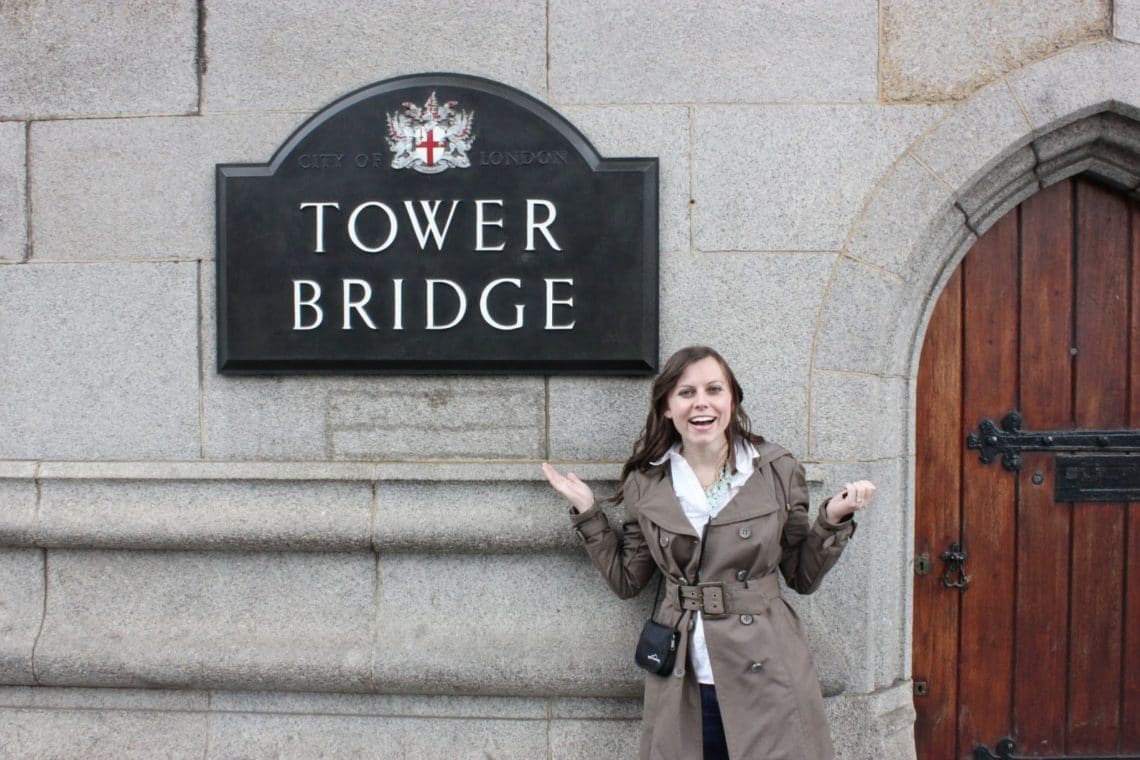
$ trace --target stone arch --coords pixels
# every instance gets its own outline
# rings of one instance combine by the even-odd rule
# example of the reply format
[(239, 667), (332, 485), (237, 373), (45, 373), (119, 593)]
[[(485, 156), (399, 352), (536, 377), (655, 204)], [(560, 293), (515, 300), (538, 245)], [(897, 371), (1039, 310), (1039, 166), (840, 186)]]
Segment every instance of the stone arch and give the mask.
[(1111, 41), (1073, 48), (1012, 73), (973, 94), (907, 147), (880, 181), (853, 226), (837, 262), (821, 309), (812, 353), (810, 441), (811, 458), (849, 471), (858, 466), (887, 482), (863, 560), (866, 641), (873, 642), (861, 673), (849, 673), (849, 682), (875, 688), (910, 675), (910, 557), (913, 540), (914, 382), (927, 321), (945, 282), (980, 234), (1015, 206), (1044, 187), (1084, 172), (1140, 198), (1140, 45)]

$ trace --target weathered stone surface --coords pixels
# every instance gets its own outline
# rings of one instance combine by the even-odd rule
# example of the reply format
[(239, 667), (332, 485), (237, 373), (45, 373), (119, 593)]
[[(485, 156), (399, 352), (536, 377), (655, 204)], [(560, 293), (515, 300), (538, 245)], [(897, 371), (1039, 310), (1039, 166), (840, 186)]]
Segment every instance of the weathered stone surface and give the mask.
[(883, 97), (893, 100), (939, 100), (964, 98), (976, 89), (1010, 71), (1078, 43), (1109, 35), (1112, 3), (1107, 0), (1019, 0), (994, 4), (985, 0), (933, 4), (917, 0), (887, 0), (880, 4), (880, 77)]
[(846, 251), (863, 261), (901, 275), (911, 284), (921, 290), (928, 286), (927, 281), (934, 278), (942, 263), (940, 255), (947, 240), (956, 240), (970, 235), (963, 212), (955, 206), (956, 197), (952, 189), (909, 155), (904, 155), (895, 165), (869, 200), (851, 235)]
[[(663, 358), (685, 345), (704, 344), (720, 350), (744, 388), (744, 408), (750, 414), (754, 430), (801, 456), (806, 452), (807, 391), (811, 341), (834, 254), (692, 254), (664, 257), (662, 270), (661, 341)], [(644, 416), (624, 436), (629, 448), (644, 422)], [(646, 400), (642, 414), (649, 409)]]
[(1121, 40), (1132, 42), (1140, 42), (1140, 0), (1115, 0), (1112, 4), (1113, 10), (1113, 36)]
[(913, 332), (902, 327), (917, 323), (925, 300), (899, 277), (843, 256), (839, 261), (824, 307), (816, 344), (815, 368), (877, 374), (901, 374), (905, 372)]
[(264, 5), (246, 0), (209, 6), (206, 50), (209, 66), (204, 85), (204, 102), (209, 111), (296, 108), (316, 109), (357, 88), (385, 78), (417, 72), (454, 71), (485, 76), (541, 96), (546, 87), (546, 5), (535, 0), (478, 2), (474, 0), (457, 0), (427, 15), (422, 6), (408, 0), (385, 3), (382, 10), (366, 0), (309, 1), (279, 5), (268, 12)]
[[(381, 556), (379, 626), (374, 672), (375, 690), (470, 694), (632, 696), (641, 694), (641, 673), (633, 663), (630, 651), (651, 603), (650, 589), (635, 600), (617, 600), (583, 553), (579, 555), (466, 556), (390, 554)], [(471, 656), (471, 631), (478, 631), (478, 656)], [(589, 631), (590, 646), (582, 647), (581, 631)]]
[(819, 502), (842, 490), (847, 482), (862, 479), (872, 480), (878, 489), (870, 507), (854, 516), (859, 526), (842, 558), (809, 604), (799, 606), (816, 649), (816, 662), (828, 691), (836, 694), (835, 685), (843, 684), (847, 690), (868, 691), (886, 686), (908, 676), (902, 654), (909, 651), (909, 621), (897, 611), (905, 608), (913, 542), (905, 492), (907, 460), (901, 457), (866, 463), (817, 464), (813, 467), (822, 477)]
[(206, 458), (219, 459), (317, 460), (383, 460), (543, 458), (545, 450), (545, 397), (543, 381), (540, 377), (469, 377), (347, 376), (320, 378), (293, 376), (224, 376), (216, 373), (216, 293), (214, 269), (205, 266), (202, 273), (204, 384), (204, 437)]
[(14, 265), (0, 267), (0, 325), (0, 386), (6, 390), (0, 405), (0, 429), (7, 431), (0, 441), (0, 457), (13, 459), (90, 458), (195, 458), (199, 455), (197, 313), (196, 294), (197, 264)]
[(133, 0), (109, 5), (80, 3), (6, 3), (0, 12), (0, 116), (9, 118), (152, 113), (187, 113), (196, 109), (198, 100), (197, 70), (195, 65), (197, 5), (190, 0), (162, 3)]
[[(707, 106), (696, 109), (694, 125), (694, 247), (706, 251), (838, 251), (867, 196), (905, 147), (941, 114), (940, 108), (924, 106), (822, 105), (746, 106)], [(756, 140), (735, 135), (731, 151), (725, 147), (725, 126), (739, 123), (764, 125)]]
[(836, 741), (837, 760), (862, 760), (869, 758), (888, 760), (915, 760), (913, 686), (911, 681), (903, 681), (888, 688), (866, 694), (848, 694), (825, 701), (825, 707)]
[(838, 4), (816, 0), (784, 5), (750, 5), (718, 0), (697, 6), (652, 3), (647, 0), (614, 4), (598, 0), (556, 0), (550, 4), (550, 84), (552, 97), (562, 102), (589, 103), (699, 102), (820, 100), (835, 101), (863, 101), (876, 98), (876, 10), (870, 4)]
[(369, 662), (374, 626), (375, 565), (371, 554), (283, 554), (49, 550), (47, 614), (35, 656), (38, 683), (116, 686), (157, 686), (367, 691), (370, 683)]
[(960, 196), (958, 204), (968, 218), (970, 227), (979, 234), (984, 234), (986, 230), (1024, 200), (1040, 190), (1041, 186), (1036, 170), (1037, 160), (1032, 147), (1026, 146), (1006, 158), (999, 164), (980, 177)]
[[(256, 115), (40, 122), (32, 126), (32, 198), (35, 230), (34, 257), (38, 259), (86, 260), (191, 258), (213, 260), (215, 253), (215, 163), (264, 163), (305, 117), (304, 113)], [(140, 192), (140, 188), (161, 188), (161, 192)]]
[(560, 113), (582, 131), (601, 154), (607, 157), (625, 157), (654, 156), (659, 158), (659, 248), (663, 251), (685, 251), (691, 247), (690, 209), (690, 111), (686, 108), (669, 108), (570, 107), (560, 109)]
[(552, 720), (550, 727), (550, 759), (555, 760), (621, 760), (638, 757), (641, 721), (637, 719), (619, 720)]
[(0, 546), (24, 545), (30, 540), (31, 531), (36, 512), (37, 498), (35, 483), (30, 479), (24, 480), (0, 480)]
[(40, 545), (118, 548), (223, 549), (366, 550), (370, 543), (372, 512), (371, 484), (364, 482), (333, 483), (249, 481), (245, 482), (45, 480), (34, 540)]
[(648, 379), (604, 378), (550, 378), (549, 383), (549, 422), (550, 454), (553, 458), (568, 460), (623, 460), (629, 456), (637, 433), (645, 423), (652, 381)]
[(408, 718), (430, 718), (435, 717), (528, 720), (545, 720), (547, 716), (547, 700), (539, 698), (494, 697), (480, 696), (433, 696), (370, 694), (257, 692), (236, 692), (216, 691), (210, 693), (210, 709), (215, 712), (397, 717)]
[(1085, 171), (1093, 172), (1104, 181), (1126, 190), (1140, 186), (1140, 131), (1136, 121), (1112, 112), (1094, 114), (1036, 138), (1033, 147), (1039, 160), (1035, 170), (1043, 187)]
[(0, 684), (31, 684), (35, 682), (32, 658), (36, 638), (43, 615), (44, 595), (44, 577), (43, 552), (35, 549), (0, 548)]
[(487, 758), (525, 760), (547, 757), (547, 725), (545, 721), (479, 719), (374, 717), (313, 715), (268, 715), (230, 713), (211, 715), (208, 758), (264, 758), (299, 757), (348, 758), (371, 757), (426, 758), (455, 758), (459, 760), (483, 760)]
[(812, 403), (811, 459), (827, 461), (867, 461), (900, 456), (905, 453), (903, 430), (907, 416), (905, 378), (884, 377), (817, 370), (813, 376)]
[[(464, 554), (561, 550), (578, 554), (578, 539), (567, 520), (567, 502), (544, 481), (533, 483), (472, 482), (458, 483), (384, 482), (376, 483), (376, 515), (374, 545), (381, 553), (392, 550), (457, 553)], [(614, 488), (613, 482), (591, 483), (599, 497), (610, 494)], [(613, 475), (616, 479), (619, 471), (615, 465)]]
[(32, 687), (0, 687), (0, 707), (33, 707), (47, 710), (60, 709), (120, 711), (125, 710), (154, 710), (170, 712), (203, 712), (211, 705), (209, 692), (185, 690), (78, 688), (36, 686)]
[(642, 703), (640, 699), (598, 698), (555, 698), (550, 700), (550, 714), (552, 718), (629, 720), (640, 719), (642, 714)]
[(19, 261), (24, 258), (27, 238), (26, 209), (26, 126), (21, 123), (0, 123), (0, 261)]
[(973, 182), (1028, 144), (1032, 136), (1031, 127), (1007, 84), (1000, 81), (976, 93), (953, 110), (910, 148), (911, 153), (952, 188), (960, 192), (970, 187)]
[(1140, 118), (1140, 47), (1132, 44), (1110, 42), (1073, 48), (1009, 76), (1009, 82), (1038, 134), (1045, 134), (1093, 113), (1113, 111), (1135, 119)]
[(0, 737), (4, 737), (4, 756), (10, 758), (115, 758), (147, 760), (159, 756), (175, 759), (201, 760), (206, 742), (207, 717), (205, 713), (172, 713), (160, 711), (74, 710), (23, 708), (19, 709), (0, 709)]

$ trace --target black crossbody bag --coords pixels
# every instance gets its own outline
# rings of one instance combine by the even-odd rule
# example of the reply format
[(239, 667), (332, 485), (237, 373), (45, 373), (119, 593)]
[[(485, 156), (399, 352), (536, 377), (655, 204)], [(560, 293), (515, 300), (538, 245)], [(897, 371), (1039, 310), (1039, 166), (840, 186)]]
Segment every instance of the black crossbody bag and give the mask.
[[(665, 676), (671, 673), (675, 663), (680, 636), (680, 632), (675, 628), (656, 622), (652, 616), (644, 623), (635, 652), (635, 661), (638, 666), (653, 674)], [(660, 576), (653, 609), (656, 611), (664, 575)]]

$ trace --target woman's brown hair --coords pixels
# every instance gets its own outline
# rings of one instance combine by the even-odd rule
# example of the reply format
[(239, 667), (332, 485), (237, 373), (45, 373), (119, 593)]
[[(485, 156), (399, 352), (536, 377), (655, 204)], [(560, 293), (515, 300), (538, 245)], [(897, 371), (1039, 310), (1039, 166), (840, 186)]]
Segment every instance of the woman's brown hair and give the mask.
[[(608, 501), (619, 503), (622, 498), (621, 486), (633, 471), (646, 472), (653, 468), (650, 463), (661, 457), (681, 438), (672, 421), (665, 417), (669, 394), (673, 391), (685, 369), (691, 364), (706, 358), (714, 358), (721, 367), (731, 388), (733, 413), (727, 428), (729, 451), (734, 451), (737, 443), (743, 440), (759, 446), (764, 441), (763, 437), (752, 432), (750, 420), (742, 407), (743, 390), (724, 358), (712, 348), (694, 344), (678, 350), (666, 362), (653, 384), (650, 396), (650, 406), (645, 425), (633, 447), (633, 452), (622, 468), (618, 490)], [(730, 457), (730, 461), (735, 472), (735, 461)]]

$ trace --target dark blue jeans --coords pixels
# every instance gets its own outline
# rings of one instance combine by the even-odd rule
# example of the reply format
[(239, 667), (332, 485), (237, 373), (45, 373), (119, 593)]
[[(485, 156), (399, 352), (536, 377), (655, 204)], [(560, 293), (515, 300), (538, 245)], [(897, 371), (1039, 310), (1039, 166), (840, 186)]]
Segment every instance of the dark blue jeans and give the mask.
[(700, 684), (701, 693), (703, 737), (704, 750), (703, 755), (704, 760), (729, 760), (724, 730), (716, 694), (715, 686)]

